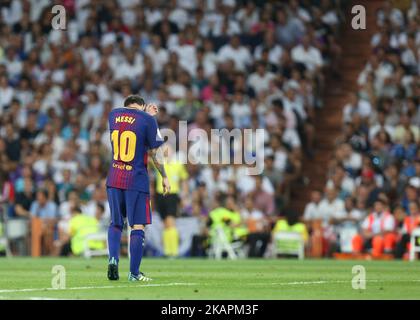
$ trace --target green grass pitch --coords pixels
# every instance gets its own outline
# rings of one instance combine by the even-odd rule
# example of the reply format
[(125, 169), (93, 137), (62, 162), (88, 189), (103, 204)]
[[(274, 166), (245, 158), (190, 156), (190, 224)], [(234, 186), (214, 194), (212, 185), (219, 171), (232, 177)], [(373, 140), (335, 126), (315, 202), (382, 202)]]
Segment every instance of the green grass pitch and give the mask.
[[(120, 264), (120, 280), (111, 282), (106, 279), (107, 258), (95, 258), (88, 260), (81, 258), (0, 258), (0, 299), (157, 299), (343, 299), (420, 299), (420, 263), (400, 261), (355, 261), (309, 260), (300, 261), (283, 259), (271, 260), (255, 260), (219, 261), (203, 259), (177, 259), (173, 260), (144, 258), (141, 269), (154, 280), (150, 283), (129, 283), (126, 279), (128, 267), (128, 259), (123, 259)], [(53, 275), (51, 271), (54, 265), (64, 265), (66, 272), (66, 288), (57, 290), (51, 289)], [(363, 265), (366, 271), (366, 289), (352, 289), (352, 269), (353, 265)]]

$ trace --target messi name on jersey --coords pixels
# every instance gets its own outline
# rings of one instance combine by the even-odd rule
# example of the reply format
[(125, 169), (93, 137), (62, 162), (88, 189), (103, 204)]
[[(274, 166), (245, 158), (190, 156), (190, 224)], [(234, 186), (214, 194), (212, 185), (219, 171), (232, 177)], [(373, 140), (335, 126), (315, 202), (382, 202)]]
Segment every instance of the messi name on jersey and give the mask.
[(136, 120), (136, 118), (131, 116), (119, 116), (115, 118), (115, 123), (126, 123), (133, 124)]

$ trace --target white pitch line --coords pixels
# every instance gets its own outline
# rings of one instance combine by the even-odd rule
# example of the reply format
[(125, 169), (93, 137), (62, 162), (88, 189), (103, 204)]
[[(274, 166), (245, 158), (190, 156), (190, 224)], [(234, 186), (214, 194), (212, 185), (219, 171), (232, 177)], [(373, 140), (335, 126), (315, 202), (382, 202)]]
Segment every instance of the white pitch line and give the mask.
[(61, 299), (57, 298), (41, 297), (30, 297), (27, 299), (32, 300), (71, 300), (69, 299)]
[[(320, 280), (316, 281), (303, 281), (285, 282), (263, 283), (254, 283), (250, 285), (274, 285), (283, 286), (304, 285), (322, 284), (343, 283), (351, 283), (351, 280)], [(397, 280), (391, 279), (370, 279), (372, 280), (367, 279), (364, 281), (369, 282), (420, 282), (420, 279), (405, 279)]]
[(166, 284), (145, 284), (139, 285), (133, 286), (135, 285), (130, 285), (110, 286), (112, 285), (104, 286), (93, 286), (75, 287), (71, 287), (62, 289), (46, 288), (34, 288), (12, 289), (6, 289), (0, 290), (0, 293), (12, 293), (25, 292), (48, 291), (55, 291), (78, 290), (102, 289), (127, 288), (131, 288), (136, 287), (136, 288), (149, 287), (158, 287), (181, 286), (188, 286), (197, 285), (194, 283), (168, 283)]

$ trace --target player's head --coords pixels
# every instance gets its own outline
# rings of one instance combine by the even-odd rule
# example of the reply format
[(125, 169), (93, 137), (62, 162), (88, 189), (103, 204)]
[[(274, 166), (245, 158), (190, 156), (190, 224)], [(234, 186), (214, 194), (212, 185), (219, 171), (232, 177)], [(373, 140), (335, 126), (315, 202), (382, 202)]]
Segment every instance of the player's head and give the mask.
[(131, 95), (127, 97), (124, 102), (124, 107), (129, 107), (136, 108), (140, 110), (143, 110), (144, 108), (145, 102), (143, 98), (142, 98), (138, 95)]

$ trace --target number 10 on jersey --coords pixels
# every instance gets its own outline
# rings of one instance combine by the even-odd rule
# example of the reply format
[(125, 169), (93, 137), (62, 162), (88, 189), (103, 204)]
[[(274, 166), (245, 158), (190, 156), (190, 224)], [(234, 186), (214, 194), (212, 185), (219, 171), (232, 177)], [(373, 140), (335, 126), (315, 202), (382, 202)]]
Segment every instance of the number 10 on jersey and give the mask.
[(136, 142), (137, 138), (135, 133), (131, 131), (122, 131), (120, 135), (119, 130), (113, 130), (111, 134), (111, 138), (113, 146), (113, 160), (120, 160), (124, 162), (129, 162), (133, 160), (135, 156)]

